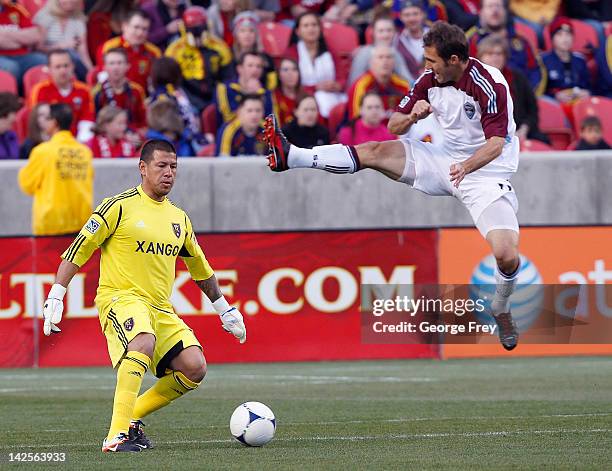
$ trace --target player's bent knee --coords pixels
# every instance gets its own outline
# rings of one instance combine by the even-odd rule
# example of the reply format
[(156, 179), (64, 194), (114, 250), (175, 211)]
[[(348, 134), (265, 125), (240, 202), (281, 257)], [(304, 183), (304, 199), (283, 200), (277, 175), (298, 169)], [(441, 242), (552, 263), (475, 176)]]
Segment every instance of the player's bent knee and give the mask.
[(195, 347), (189, 347), (180, 353), (171, 364), (172, 368), (179, 371), (189, 379), (196, 383), (200, 383), (205, 377), (207, 370), (207, 366), (206, 361), (202, 352), (199, 348), (194, 346)]
[(497, 264), (503, 272), (507, 273), (513, 271), (516, 267), (518, 263), (519, 255), (518, 248), (512, 244), (503, 244), (493, 248), (493, 253), (496, 259)]
[(133, 338), (128, 344), (127, 351), (136, 351), (144, 354), (152, 358), (155, 348), (155, 343), (156, 339), (154, 335), (149, 333), (140, 333)]

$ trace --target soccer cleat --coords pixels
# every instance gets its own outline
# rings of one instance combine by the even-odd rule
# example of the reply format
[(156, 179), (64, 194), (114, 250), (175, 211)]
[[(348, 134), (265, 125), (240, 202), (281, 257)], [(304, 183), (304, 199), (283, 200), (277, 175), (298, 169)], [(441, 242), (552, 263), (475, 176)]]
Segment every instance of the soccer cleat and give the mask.
[(103, 443), (102, 450), (104, 452), (140, 452), (142, 449), (142, 447), (136, 444), (126, 433), (120, 433), (111, 440), (104, 439)]
[(269, 166), (272, 171), (279, 172), (284, 171), (289, 169), (288, 164), (288, 156), (290, 145), (280, 128), (277, 120), (273, 113), (266, 117), (264, 124), (264, 139), (269, 147), (270, 155), (268, 156)]
[(130, 440), (143, 449), (149, 449), (154, 448), (152, 442), (148, 439), (144, 433), (144, 428), (145, 424), (140, 420), (131, 420), (128, 435)]
[(509, 351), (514, 349), (517, 345), (519, 336), (517, 329), (510, 312), (495, 315), (493, 316), (498, 327), (499, 331), (499, 336), (500, 342), (505, 349)]

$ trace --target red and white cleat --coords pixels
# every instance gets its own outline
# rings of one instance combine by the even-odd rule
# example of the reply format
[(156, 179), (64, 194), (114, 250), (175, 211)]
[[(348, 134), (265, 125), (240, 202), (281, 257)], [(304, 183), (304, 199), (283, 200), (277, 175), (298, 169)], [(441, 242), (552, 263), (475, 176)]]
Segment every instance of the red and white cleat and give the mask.
[(290, 147), (290, 144), (282, 132), (277, 120), (272, 113), (265, 118), (264, 125), (263, 137), (269, 147), (270, 155), (268, 156), (269, 166), (272, 171), (279, 172), (284, 171), (289, 169), (288, 164), (288, 155)]

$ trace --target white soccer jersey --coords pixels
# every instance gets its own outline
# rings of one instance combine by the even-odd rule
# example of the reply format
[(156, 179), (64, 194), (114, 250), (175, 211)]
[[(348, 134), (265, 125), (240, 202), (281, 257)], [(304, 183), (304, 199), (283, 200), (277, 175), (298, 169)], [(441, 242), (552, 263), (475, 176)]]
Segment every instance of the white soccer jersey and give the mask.
[(410, 114), (417, 100), (425, 100), (430, 103), (434, 113), (444, 133), (443, 150), (456, 161), (463, 161), (472, 156), (491, 136), (498, 136), (505, 139), (505, 145), (501, 155), (478, 171), (480, 173), (496, 172), (513, 173), (518, 169), (518, 140), (515, 136), (516, 126), (513, 119), (513, 104), (508, 84), (500, 71), (473, 58), (469, 58), (468, 65), (459, 81), (441, 84), (437, 82), (432, 71), (428, 70), (418, 78), (408, 96), (404, 97), (396, 109), (399, 113)]

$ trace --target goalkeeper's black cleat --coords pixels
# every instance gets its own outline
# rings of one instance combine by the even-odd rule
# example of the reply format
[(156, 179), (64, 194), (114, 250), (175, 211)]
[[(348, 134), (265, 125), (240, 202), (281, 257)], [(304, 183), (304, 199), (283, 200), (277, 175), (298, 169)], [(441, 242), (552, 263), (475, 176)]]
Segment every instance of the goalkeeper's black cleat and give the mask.
[(514, 349), (517, 345), (519, 336), (517, 329), (510, 312), (493, 315), (499, 330), (499, 336), (500, 342), (505, 349), (509, 351)]
[(264, 139), (268, 145), (270, 154), (268, 157), (269, 165), (272, 171), (279, 172), (284, 171), (289, 169), (288, 164), (288, 155), (290, 147), (290, 144), (282, 132), (282, 131), (274, 114), (269, 114), (264, 121)]
[(126, 433), (120, 433), (111, 440), (106, 439), (103, 441), (102, 452), (140, 452), (142, 449), (142, 447), (136, 444)]
[(134, 420), (130, 422), (129, 433), (129, 439), (135, 443), (135, 444), (143, 449), (149, 449), (154, 448), (152, 442), (148, 439), (144, 433), (144, 428), (145, 424), (140, 420)]

